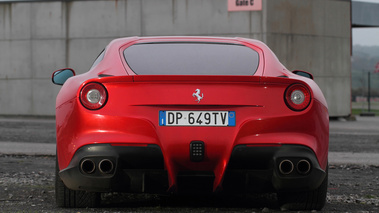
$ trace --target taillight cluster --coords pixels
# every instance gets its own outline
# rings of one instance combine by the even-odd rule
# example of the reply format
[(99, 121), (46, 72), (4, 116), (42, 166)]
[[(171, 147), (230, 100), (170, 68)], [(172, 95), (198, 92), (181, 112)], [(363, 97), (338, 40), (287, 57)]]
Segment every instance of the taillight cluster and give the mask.
[(286, 89), (284, 97), (286, 103), (288, 107), (292, 110), (297, 111), (301, 111), (306, 109), (309, 105), (311, 101), (311, 94), (308, 88), (305, 86), (301, 84), (293, 84)]
[(107, 98), (107, 92), (104, 86), (98, 83), (89, 83), (82, 88), (80, 94), (80, 100), (83, 106), (88, 109), (92, 110), (96, 110), (101, 108), (106, 104)]

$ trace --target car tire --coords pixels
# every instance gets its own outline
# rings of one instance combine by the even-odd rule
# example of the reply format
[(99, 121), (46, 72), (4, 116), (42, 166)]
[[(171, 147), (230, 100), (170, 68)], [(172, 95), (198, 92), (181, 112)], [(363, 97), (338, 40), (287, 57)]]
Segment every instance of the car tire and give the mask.
[(321, 210), (324, 206), (326, 202), (328, 182), (328, 169), (327, 167), (326, 174), (326, 175), (323, 181), (320, 186), (316, 189), (311, 191), (301, 192), (279, 192), (278, 194), (278, 198), (279, 206), (280, 204), (282, 210)]
[(71, 208), (87, 208), (85, 207), (91, 208), (96, 207), (99, 205), (100, 201), (100, 193), (81, 191), (72, 190), (66, 187), (65, 185), (59, 176), (58, 162), (56, 161), (55, 184), (55, 189), (56, 203), (58, 207)]

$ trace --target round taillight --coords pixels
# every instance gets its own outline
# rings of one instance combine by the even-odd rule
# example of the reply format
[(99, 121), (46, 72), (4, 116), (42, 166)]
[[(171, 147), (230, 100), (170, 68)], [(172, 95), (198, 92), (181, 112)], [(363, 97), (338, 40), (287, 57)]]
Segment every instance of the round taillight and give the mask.
[(309, 90), (306, 86), (299, 84), (293, 84), (286, 89), (285, 96), (285, 101), (288, 107), (293, 110), (296, 111), (301, 111), (306, 109), (309, 105), (311, 101), (311, 94)]
[(107, 100), (107, 92), (104, 86), (98, 83), (89, 83), (83, 87), (80, 93), (80, 100), (83, 106), (88, 109), (92, 110), (96, 110), (102, 108), (105, 104)]

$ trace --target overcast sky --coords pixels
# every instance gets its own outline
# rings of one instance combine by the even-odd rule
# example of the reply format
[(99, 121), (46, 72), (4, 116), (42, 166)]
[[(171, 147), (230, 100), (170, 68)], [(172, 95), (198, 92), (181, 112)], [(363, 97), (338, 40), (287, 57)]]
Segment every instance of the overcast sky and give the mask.
[(375, 46), (379, 46), (379, 28), (353, 28), (352, 33), (352, 39), (353, 45)]

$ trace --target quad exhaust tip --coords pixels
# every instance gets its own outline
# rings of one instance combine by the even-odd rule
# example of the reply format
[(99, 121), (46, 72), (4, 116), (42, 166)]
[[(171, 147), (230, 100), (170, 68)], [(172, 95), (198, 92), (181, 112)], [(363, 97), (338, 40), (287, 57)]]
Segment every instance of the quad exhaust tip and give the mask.
[(296, 167), (298, 172), (299, 173), (303, 175), (307, 174), (309, 173), (311, 169), (311, 165), (309, 161), (307, 160), (303, 160), (305, 159), (301, 160), (298, 162)]
[(291, 160), (285, 159), (287, 160), (282, 160), (279, 165), (279, 169), (280, 173), (285, 174), (283, 175), (287, 175), (291, 173), (294, 169), (294, 165)]
[[(80, 170), (85, 174), (91, 174), (95, 173), (96, 169), (96, 165), (94, 161), (91, 159), (83, 159), (80, 165)], [(107, 159), (102, 159), (98, 164), (98, 171), (103, 174), (109, 174), (113, 172), (114, 170), (114, 164), (111, 160)]]
[[(282, 160), (279, 165), (279, 172), (283, 175), (287, 175), (291, 174), (294, 170), (295, 167), (293, 162), (291, 160), (287, 159), (283, 160)], [(311, 170), (311, 164), (308, 160), (304, 159), (301, 160), (296, 163), (296, 170), (300, 175), (304, 175), (308, 174)]]
[(100, 161), (99, 166), (99, 171), (104, 174), (109, 174), (113, 171), (114, 167), (114, 165), (112, 161), (108, 159), (104, 159)]
[(81, 171), (86, 174), (92, 174), (95, 170), (96, 169), (94, 161), (93, 161), (89, 159), (86, 159), (81, 162), (80, 167)]

